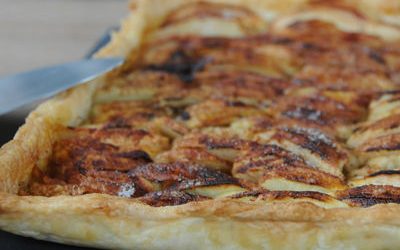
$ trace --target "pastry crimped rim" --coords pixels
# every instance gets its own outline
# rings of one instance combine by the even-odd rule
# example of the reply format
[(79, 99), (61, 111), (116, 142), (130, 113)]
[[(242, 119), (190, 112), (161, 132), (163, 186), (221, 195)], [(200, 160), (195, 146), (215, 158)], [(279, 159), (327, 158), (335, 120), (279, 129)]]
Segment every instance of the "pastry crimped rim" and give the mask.
[[(12, 141), (2, 147), (0, 151), (0, 227), (7, 231), (36, 238), (71, 244), (111, 248), (161, 249), (182, 248), (202, 249), (209, 248), (282, 248), (286, 249), (335, 248), (339, 249), (352, 247), (361, 249), (390, 248), (400, 245), (400, 206), (395, 204), (382, 204), (367, 208), (338, 208), (326, 209), (306, 202), (282, 203), (249, 202), (229, 199), (218, 199), (187, 203), (179, 206), (155, 207), (146, 205), (136, 200), (101, 194), (91, 194), (76, 196), (62, 196), (48, 197), (16, 195), (20, 187), (27, 184), (34, 166), (45, 168), (46, 159), (50, 156), (53, 142), (57, 140), (57, 132), (60, 126), (71, 126), (79, 124), (88, 115), (92, 102), (92, 96), (97, 88), (102, 85), (102, 77), (85, 85), (69, 90), (42, 104), (28, 116), (25, 125), (21, 127)], [(124, 21), (119, 32), (113, 35), (113, 41), (98, 53), (98, 57), (115, 56), (123, 56), (133, 49), (139, 48), (143, 35), (153, 29), (171, 9), (188, 2), (183, 0), (160, 1), (154, 0), (143, 0), (131, 2), (132, 14)], [(373, 21), (363, 20), (350, 28), (355, 29), (362, 27), (364, 32), (380, 35), (390, 40), (400, 38), (400, 33), (390, 33), (399, 22), (400, 7), (396, 5), (396, 1), (365, 0), (360, 2), (354, 0), (349, 2), (357, 2)], [(263, 11), (272, 18), (282, 13), (290, 13), (307, 7), (307, 1), (266, 1), (223, 0), (211, 2), (227, 2), (240, 5), (245, 5), (258, 11)], [(387, 26), (388, 30), (380, 29)]]

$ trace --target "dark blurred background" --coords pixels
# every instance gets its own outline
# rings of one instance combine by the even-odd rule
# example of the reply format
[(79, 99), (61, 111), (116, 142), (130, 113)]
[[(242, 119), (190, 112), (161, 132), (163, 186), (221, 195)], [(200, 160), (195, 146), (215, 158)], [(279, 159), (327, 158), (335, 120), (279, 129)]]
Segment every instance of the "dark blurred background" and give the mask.
[[(111, 27), (118, 26), (120, 21), (128, 12), (128, 0), (0, 0), (0, 77), (49, 65), (81, 59), (90, 51)], [(71, 247), (17, 236), (0, 231), (0, 249), (70, 249)], [(22, 125), (26, 116), (38, 103), (23, 107), (8, 114), (0, 116), (0, 146), (12, 139), (18, 127)]]

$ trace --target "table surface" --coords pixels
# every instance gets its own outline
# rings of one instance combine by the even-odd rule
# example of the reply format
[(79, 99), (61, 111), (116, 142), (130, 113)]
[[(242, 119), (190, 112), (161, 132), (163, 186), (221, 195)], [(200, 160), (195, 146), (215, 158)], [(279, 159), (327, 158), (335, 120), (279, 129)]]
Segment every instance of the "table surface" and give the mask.
[[(19, 72), (53, 64), (80, 59), (90, 50), (107, 29), (118, 25), (120, 21), (127, 13), (128, 0), (17, 0), (0, 0), (0, 76)], [(0, 231), (0, 249), (71, 249), (72, 247), (18, 236)], [(17, 129), (23, 122), (24, 118), (19, 115), (18, 119), (12, 114), (0, 116), (0, 146), (11, 139)], [(20, 114), (21, 110), (16, 112)]]
[(49, 65), (79, 59), (88, 51), (96, 40), (107, 28), (117, 25), (123, 17), (127, 15), (128, 9), (126, 0), (16, 0), (0, 0), (0, 76)]

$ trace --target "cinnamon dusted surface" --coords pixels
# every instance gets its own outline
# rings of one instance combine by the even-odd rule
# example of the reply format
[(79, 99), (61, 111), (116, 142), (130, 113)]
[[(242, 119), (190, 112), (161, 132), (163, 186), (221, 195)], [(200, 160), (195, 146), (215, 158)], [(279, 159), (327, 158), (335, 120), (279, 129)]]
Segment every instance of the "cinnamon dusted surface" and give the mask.
[[(35, 169), (31, 183), (20, 194), (52, 196), (61, 194), (76, 195), (91, 193), (102, 193), (135, 199), (153, 206), (166, 206), (219, 198), (255, 200), (269, 202), (310, 202), (322, 207), (373, 206), (380, 203), (399, 203), (400, 125), (400, 101), (398, 97), (400, 60), (400, 48), (397, 43), (385, 41), (382, 37), (343, 30), (331, 23), (319, 20), (301, 20), (278, 29), (272, 24), (264, 21), (252, 10), (241, 7), (219, 4), (196, 3), (186, 5), (172, 12), (156, 30), (149, 32), (140, 52), (134, 51), (123, 66), (107, 76), (106, 84), (96, 92), (91, 114), (85, 122), (78, 126), (61, 128), (47, 170)], [(183, 26), (199, 22), (212, 22), (227, 28), (228, 34), (193, 34)]]

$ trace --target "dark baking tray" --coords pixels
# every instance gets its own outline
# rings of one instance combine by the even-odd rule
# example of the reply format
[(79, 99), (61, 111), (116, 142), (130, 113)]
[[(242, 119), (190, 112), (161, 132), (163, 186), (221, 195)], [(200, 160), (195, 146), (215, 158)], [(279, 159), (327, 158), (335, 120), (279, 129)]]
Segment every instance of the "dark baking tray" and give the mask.
[[(53, 249), (61, 250), (66, 249), (88, 249), (81, 247), (76, 247), (54, 243), (46, 241), (36, 240), (32, 238), (25, 237), (16, 235), (6, 232), (0, 230), (0, 249), (5, 250), (28, 249), (38, 249), (42, 250)], [(26, 107), (11, 113), (0, 116), (0, 146), (12, 139), (17, 130), (24, 122), (27, 112)], [(90, 58), (94, 54), (101, 48), (110, 41), (110, 35), (112, 31), (118, 28), (110, 28), (105, 33), (95, 44), (89, 52), (85, 56), (85, 58)]]

